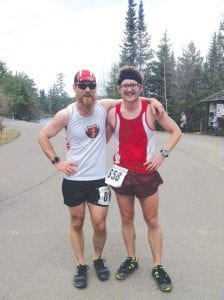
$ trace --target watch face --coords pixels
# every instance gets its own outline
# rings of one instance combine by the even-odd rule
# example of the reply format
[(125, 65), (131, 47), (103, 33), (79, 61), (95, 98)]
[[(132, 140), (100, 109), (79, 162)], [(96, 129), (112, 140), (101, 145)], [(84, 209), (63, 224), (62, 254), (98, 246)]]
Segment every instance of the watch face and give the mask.
[(162, 148), (161, 153), (164, 157), (168, 157), (169, 153), (168, 150), (164, 149), (163, 150)]
[(55, 163), (59, 162), (60, 158), (59, 160), (59, 157), (55, 157), (54, 160)]
[(52, 161), (53, 164), (59, 162), (60, 161), (59, 157), (54, 157), (54, 159)]

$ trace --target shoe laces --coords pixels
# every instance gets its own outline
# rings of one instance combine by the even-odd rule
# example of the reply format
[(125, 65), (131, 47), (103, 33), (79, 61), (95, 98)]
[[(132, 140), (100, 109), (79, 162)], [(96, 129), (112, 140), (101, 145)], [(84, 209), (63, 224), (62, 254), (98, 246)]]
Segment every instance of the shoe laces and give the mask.
[(105, 259), (104, 259), (98, 258), (100, 259), (94, 260), (94, 264), (97, 269), (99, 268), (100, 269), (105, 268), (105, 264), (103, 263), (105, 263)]
[(161, 283), (166, 282), (164, 283), (170, 282), (170, 279), (168, 275), (165, 271), (161, 265), (159, 265), (154, 269), (154, 273), (157, 275), (158, 273), (159, 277), (158, 275), (158, 279)]
[(127, 257), (123, 263), (121, 264), (120, 268), (121, 270), (125, 270), (129, 268), (130, 265), (133, 260), (131, 257)]
[(85, 276), (86, 273), (88, 268), (90, 268), (86, 265), (78, 265), (77, 268), (77, 275), (80, 276)]

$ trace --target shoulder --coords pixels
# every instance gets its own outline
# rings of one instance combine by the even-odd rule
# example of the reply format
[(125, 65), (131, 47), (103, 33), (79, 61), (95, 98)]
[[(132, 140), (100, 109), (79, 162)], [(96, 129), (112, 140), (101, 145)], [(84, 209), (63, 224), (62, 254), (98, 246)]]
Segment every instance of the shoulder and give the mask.
[(69, 120), (69, 112), (68, 108), (65, 108), (61, 110), (56, 113), (53, 119), (54, 122), (64, 124), (62, 125), (67, 125)]
[(103, 106), (106, 111), (107, 111), (111, 108), (115, 106), (120, 103), (122, 103), (122, 100), (120, 99), (116, 100), (112, 99), (101, 99), (103, 100), (99, 100), (100, 104)]

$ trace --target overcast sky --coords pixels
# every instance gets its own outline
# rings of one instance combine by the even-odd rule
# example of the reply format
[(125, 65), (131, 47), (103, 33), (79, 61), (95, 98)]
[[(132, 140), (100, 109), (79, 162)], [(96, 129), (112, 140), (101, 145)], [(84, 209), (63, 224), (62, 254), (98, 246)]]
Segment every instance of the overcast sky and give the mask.
[[(55, 83), (57, 73), (62, 72), (65, 77), (66, 91), (73, 96), (72, 85), (75, 72), (83, 67), (93, 70), (99, 82), (107, 75), (112, 63), (119, 60), (120, 47), (125, 29), (128, 0), (0, 0), (0, 60), (6, 63), (9, 70), (23, 72), (33, 79), (39, 89), (43, 88), (47, 90)], [(143, 0), (145, 20), (153, 49), (156, 50), (163, 33), (167, 30), (168, 36), (176, 57), (182, 54), (183, 49), (192, 41), (204, 57), (207, 53), (213, 33), (217, 32), (224, 13), (224, 0)]]

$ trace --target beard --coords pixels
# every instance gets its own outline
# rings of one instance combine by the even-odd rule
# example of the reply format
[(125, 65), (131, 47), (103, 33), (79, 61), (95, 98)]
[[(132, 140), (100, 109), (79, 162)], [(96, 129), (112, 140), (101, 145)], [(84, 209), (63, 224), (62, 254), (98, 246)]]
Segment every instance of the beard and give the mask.
[(87, 111), (92, 108), (95, 104), (96, 100), (96, 96), (94, 95), (86, 94), (81, 97), (77, 98), (77, 101), (82, 108), (83, 108), (83, 110)]

